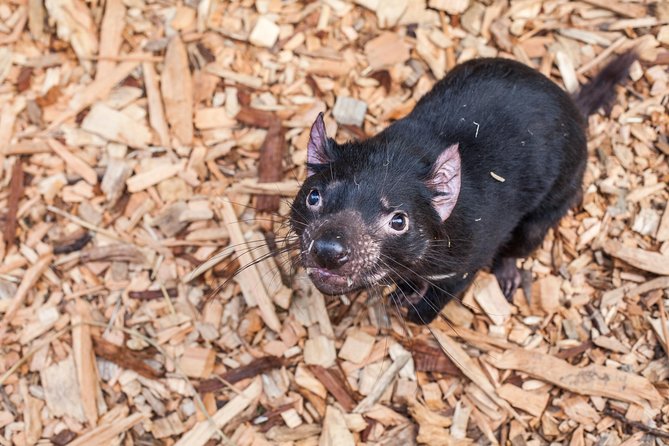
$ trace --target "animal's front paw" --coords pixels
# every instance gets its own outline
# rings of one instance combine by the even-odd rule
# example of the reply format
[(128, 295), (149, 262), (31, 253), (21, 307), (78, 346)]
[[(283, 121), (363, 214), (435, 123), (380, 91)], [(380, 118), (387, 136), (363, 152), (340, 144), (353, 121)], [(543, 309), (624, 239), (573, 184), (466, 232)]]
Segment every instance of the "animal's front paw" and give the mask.
[(516, 264), (516, 258), (506, 257), (495, 261), (492, 270), (496, 277), (502, 291), (508, 301), (511, 301), (516, 290), (521, 285), (521, 276)]

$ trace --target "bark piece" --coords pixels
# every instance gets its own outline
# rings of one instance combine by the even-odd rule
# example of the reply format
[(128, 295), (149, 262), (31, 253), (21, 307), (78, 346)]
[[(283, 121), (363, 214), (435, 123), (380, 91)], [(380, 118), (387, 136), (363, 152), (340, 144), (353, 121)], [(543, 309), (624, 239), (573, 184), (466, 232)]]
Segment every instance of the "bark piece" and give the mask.
[[(286, 149), (285, 134), (280, 120), (274, 120), (270, 126), (260, 150), (260, 157), (258, 169), (259, 183), (266, 183), (277, 182), (281, 180), (283, 176), (283, 157)], [(256, 208), (259, 212), (274, 212), (278, 210), (280, 202), (280, 197), (276, 195), (261, 195), (257, 197)]]
[(9, 188), (9, 195), (7, 201), (7, 206), (5, 226), (3, 232), (3, 237), (8, 249), (12, 247), (15, 241), (17, 224), (17, 216), (19, 201), (23, 195), (24, 185), (24, 179), (23, 164), (21, 158), (17, 158), (12, 169), (11, 178)]
[(155, 379), (161, 377), (162, 373), (156, 370), (144, 362), (144, 358), (142, 354), (131, 350), (123, 346), (119, 346), (108, 341), (102, 338), (96, 337), (93, 344), (95, 355), (117, 364), (121, 367), (131, 370), (146, 378)]

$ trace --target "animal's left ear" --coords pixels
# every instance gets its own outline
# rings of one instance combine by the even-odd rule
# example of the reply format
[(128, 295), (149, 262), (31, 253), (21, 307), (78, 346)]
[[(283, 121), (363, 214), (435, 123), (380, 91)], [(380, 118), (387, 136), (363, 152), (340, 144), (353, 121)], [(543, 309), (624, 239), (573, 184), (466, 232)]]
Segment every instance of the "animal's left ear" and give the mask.
[(457, 201), (459, 195), (461, 183), (461, 160), (458, 148), (460, 146), (456, 143), (447, 148), (440, 154), (435, 163), (428, 184), (436, 194), (432, 200), (432, 206), (444, 222), (449, 217)]
[[(327, 136), (322, 111), (317, 117), (311, 128), (307, 149), (307, 165), (327, 164), (331, 161), (326, 151), (327, 141)], [(308, 167), (308, 176), (310, 176), (314, 173), (312, 169)]]

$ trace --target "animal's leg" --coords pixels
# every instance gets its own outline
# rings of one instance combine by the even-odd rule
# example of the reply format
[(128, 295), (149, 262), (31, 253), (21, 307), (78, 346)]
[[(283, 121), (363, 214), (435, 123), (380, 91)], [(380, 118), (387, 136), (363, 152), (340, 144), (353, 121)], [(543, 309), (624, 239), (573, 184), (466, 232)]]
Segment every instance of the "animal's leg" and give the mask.
[(516, 260), (530, 255), (536, 248), (540, 246), (548, 230), (555, 225), (566, 212), (568, 208), (567, 204), (557, 208), (551, 209), (541, 209), (534, 211), (525, 217), (515, 229), (510, 240), (499, 250), (493, 261), (492, 269), (506, 298), (510, 301), (521, 282), (521, 277), (516, 265)]
[(507, 300), (511, 300), (515, 291), (521, 285), (521, 276), (516, 264), (516, 257), (501, 257), (501, 256), (494, 259), (492, 267), (492, 271), (495, 275), (502, 291)]

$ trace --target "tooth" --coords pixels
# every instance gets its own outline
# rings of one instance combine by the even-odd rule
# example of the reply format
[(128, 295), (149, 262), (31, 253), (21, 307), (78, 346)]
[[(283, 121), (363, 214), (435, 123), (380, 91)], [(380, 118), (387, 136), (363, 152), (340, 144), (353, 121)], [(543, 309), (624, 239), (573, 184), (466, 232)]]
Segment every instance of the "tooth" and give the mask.
[(352, 279), (351, 278), (347, 278), (347, 283), (348, 287), (351, 287), (353, 283)]
[(312, 240), (309, 245), (307, 252), (308, 253), (310, 253), (314, 244), (314, 240)]

